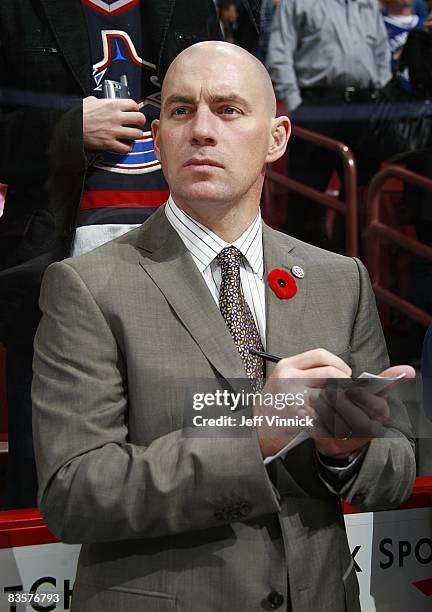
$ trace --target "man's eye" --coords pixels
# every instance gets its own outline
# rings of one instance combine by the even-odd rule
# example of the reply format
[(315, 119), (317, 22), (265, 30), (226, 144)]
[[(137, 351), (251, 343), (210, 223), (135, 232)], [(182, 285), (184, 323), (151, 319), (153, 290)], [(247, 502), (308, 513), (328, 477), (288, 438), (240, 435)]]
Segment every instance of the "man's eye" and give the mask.
[(237, 114), (240, 112), (235, 107), (227, 106), (229, 107), (224, 107), (223, 112), (226, 114)]
[(174, 109), (173, 114), (174, 115), (178, 116), (180, 115), (184, 115), (188, 113), (189, 112), (187, 108), (183, 107), (181, 107)]

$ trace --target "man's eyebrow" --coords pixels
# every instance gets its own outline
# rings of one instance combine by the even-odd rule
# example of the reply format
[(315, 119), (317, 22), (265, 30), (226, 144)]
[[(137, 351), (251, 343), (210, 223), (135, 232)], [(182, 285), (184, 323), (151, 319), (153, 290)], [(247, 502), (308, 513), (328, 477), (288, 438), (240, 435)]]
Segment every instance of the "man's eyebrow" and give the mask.
[(190, 95), (172, 94), (165, 100), (164, 105), (169, 105), (178, 103), (185, 104), (191, 104), (196, 103), (196, 100), (194, 96)]
[[(229, 93), (223, 94), (219, 94), (211, 95), (210, 98), (211, 103), (215, 104), (222, 103), (236, 103), (244, 107), (246, 111), (251, 111), (251, 107), (247, 100), (238, 94), (233, 92), (234, 93)], [(164, 101), (164, 106), (169, 106), (173, 104), (196, 104), (197, 102), (196, 98), (192, 95), (178, 94), (172, 94)]]
[(224, 94), (219, 94), (210, 96), (212, 103), (227, 103), (229, 102), (236, 103), (243, 107), (248, 111), (250, 111), (251, 107), (248, 101), (244, 98), (238, 94), (233, 92), (229, 92)]

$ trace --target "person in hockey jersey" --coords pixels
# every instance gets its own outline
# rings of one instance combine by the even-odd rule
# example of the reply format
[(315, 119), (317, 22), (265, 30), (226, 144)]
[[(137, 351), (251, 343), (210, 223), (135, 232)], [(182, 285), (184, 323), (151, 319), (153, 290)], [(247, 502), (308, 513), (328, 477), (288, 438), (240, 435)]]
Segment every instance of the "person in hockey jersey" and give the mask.
[(422, 26), (427, 18), (414, 13), (412, 0), (387, 0), (388, 9), (387, 14), (383, 16), (384, 21), (388, 36), (391, 53), (391, 69), (394, 74), (397, 71), (399, 59), (403, 48), (406, 42), (409, 32), (414, 29)]

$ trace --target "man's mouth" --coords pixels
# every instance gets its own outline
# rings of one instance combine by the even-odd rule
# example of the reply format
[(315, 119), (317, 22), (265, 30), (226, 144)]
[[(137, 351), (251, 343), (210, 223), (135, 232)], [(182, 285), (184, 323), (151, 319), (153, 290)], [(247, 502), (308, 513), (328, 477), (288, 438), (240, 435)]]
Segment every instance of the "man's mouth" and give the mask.
[(203, 167), (210, 167), (223, 168), (222, 164), (221, 164), (215, 160), (208, 158), (191, 158), (183, 165), (186, 167), (198, 167), (202, 166)]

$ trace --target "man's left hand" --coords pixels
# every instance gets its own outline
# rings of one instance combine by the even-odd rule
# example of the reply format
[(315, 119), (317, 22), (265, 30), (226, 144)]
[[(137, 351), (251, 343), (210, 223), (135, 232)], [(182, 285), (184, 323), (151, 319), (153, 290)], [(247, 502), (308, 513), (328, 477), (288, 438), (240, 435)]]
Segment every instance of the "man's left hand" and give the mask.
[[(384, 426), (390, 415), (390, 411), (387, 401), (384, 397), (362, 388), (353, 388), (337, 392), (337, 400), (329, 403), (329, 395), (324, 403), (321, 397), (316, 407), (321, 426), (318, 435), (315, 439), (316, 447), (320, 454), (339, 459), (345, 459), (368, 444), (372, 438), (383, 436)], [(405, 365), (391, 367), (381, 372), (380, 376), (390, 378), (405, 374), (403, 381), (415, 378), (415, 371), (411, 366)], [(325, 431), (329, 434), (327, 438)]]

